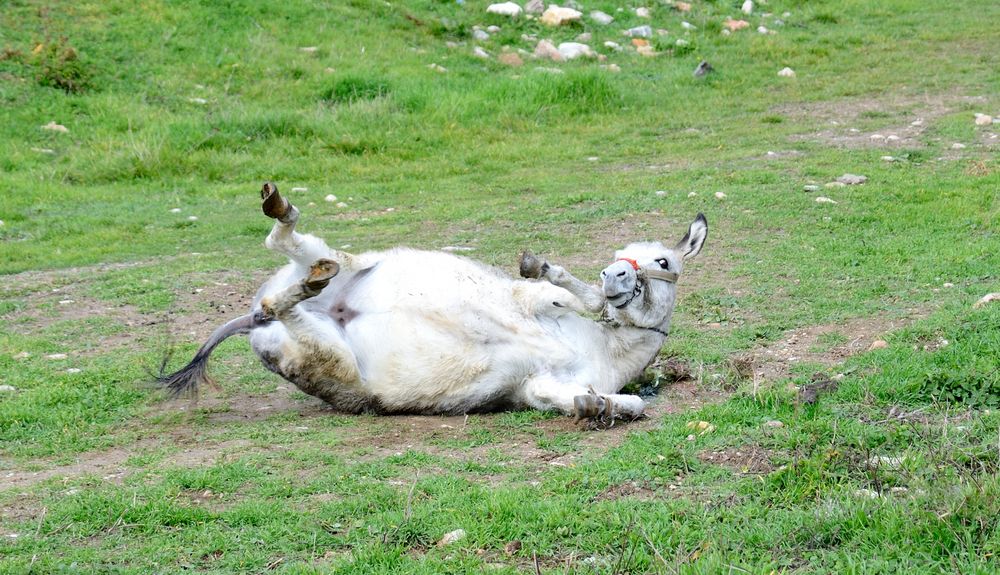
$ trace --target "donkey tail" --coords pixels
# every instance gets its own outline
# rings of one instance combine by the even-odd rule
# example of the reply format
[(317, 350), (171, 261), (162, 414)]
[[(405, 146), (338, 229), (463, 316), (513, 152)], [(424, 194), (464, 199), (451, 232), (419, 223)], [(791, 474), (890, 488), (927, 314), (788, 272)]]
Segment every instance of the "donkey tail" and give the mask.
[(249, 333), (252, 328), (262, 323), (251, 313), (232, 320), (216, 329), (207, 340), (199, 349), (192, 360), (186, 366), (175, 372), (168, 374), (164, 374), (169, 353), (164, 359), (160, 367), (160, 372), (156, 379), (162, 385), (166, 388), (171, 397), (176, 397), (191, 392), (196, 392), (199, 384), (210, 381), (206, 373), (207, 363), (210, 355), (219, 344), (230, 336)]

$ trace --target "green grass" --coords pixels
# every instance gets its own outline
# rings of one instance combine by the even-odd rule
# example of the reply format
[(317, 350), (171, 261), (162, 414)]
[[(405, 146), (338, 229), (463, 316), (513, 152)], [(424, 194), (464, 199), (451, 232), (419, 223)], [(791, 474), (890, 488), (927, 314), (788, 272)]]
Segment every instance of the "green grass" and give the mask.
[[(687, 15), (651, 2), (658, 58), (605, 50), (606, 39), (626, 44), (619, 30), (646, 23), (631, 12), (638, 2), (585, 4), (616, 16), (612, 26), (577, 25), (555, 30), (485, 14), (486, 1), (204, 2), (12, 2), (0, 10), (0, 170), (7, 192), (0, 206), (0, 383), (17, 389), (0, 395), (0, 573), (106, 572), (457, 573), (481, 571), (543, 573), (993, 572), (999, 550), (1000, 306), (971, 307), (985, 293), (998, 291), (1000, 195), (995, 129), (973, 126), (973, 112), (1000, 114), (995, 4), (970, 1), (951, 3), (771, 0), (748, 19), (752, 29), (722, 36), (721, 20), (738, 14), (740, 2), (698, 1)], [(424, 249), (466, 244), (475, 258), (512, 271), (519, 251), (527, 247), (592, 278), (623, 238), (677, 240), (695, 213), (707, 213), (711, 232), (701, 259), (690, 263), (664, 355), (691, 367), (697, 396), (717, 400), (688, 409), (664, 377), (650, 377), (677, 407), (623, 431), (587, 432), (556, 415), (530, 412), (442, 419), (346, 417), (325, 410), (260, 369), (242, 340), (220, 346), (211, 370), (223, 389), (197, 405), (167, 403), (148, 383), (169, 343), (185, 357), (216, 324), (235, 315), (278, 259), (260, 245), (269, 227), (255, 194), (263, 180), (275, 180), (302, 210), (302, 229), (357, 251), (407, 244)], [(782, 376), (753, 383), (732, 362), (805, 327), (832, 326), (806, 348), (820, 355), (854, 342), (849, 319), (905, 327), (874, 333), (890, 345), (834, 364), (792, 364)], [(584, 31), (620, 73), (603, 70), (596, 61), (509, 67), (472, 56), (472, 27), (502, 27), (483, 47), (495, 56), (505, 46), (533, 50), (522, 34), (568, 42)], [(803, 403), (790, 386), (808, 386), (816, 373), (846, 375), (814, 403)], [(864, 186), (801, 191), (849, 172), (869, 176)], [(6, 477), (55, 470), (46, 480), (6, 485)], [(899, 145), (878, 146), (867, 138), (873, 133), (907, 136)], [(716, 430), (689, 440), (691, 420), (709, 421)], [(434, 544), (457, 527), (468, 537), (445, 549)], [(699, 80), (690, 74), (703, 58), (717, 71)], [(775, 75), (786, 65), (798, 72), (793, 80)], [(53, 120), (69, 133), (40, 129)]]

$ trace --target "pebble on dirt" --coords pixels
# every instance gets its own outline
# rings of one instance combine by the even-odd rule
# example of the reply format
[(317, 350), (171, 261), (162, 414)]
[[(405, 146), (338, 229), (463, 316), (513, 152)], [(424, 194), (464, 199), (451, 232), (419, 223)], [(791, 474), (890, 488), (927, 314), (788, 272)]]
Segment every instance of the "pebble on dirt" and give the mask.
[(776, 420), (771, 420), (764, 423), (763, 426), (767, 428), (780, 428), (784, 427), (784, 423), (780, 421)]
[(628, 29), (625, 33), (626, 36), (634, 38), (651, 38), (653, 35), (653, 31), (650, 25), (643, 25)]
[(888, 343), (883, 340), (876, 340), (872, 342), (869, 348), (869, 352), (870, 351), (881, 349), (884, 349), (888, 347)]
[(990, 115), (979, 113), (975, 113), (975, 125), (980, 126), (985, 126), (990, 125), (994, 122), (994, 118)]
[(778, 77), (796, 77), (796, 72), (789, 67), (785, 67), (778, 72)]

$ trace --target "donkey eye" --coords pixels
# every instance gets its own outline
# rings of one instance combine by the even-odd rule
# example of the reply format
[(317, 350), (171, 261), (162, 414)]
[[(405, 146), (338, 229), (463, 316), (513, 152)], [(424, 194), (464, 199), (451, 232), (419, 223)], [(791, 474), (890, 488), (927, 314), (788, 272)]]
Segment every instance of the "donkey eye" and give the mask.
[(664, 258), (662, 258), (655, 261), (660, 265), (661, 269), (668, 269), (669, 267), (669, 261)]

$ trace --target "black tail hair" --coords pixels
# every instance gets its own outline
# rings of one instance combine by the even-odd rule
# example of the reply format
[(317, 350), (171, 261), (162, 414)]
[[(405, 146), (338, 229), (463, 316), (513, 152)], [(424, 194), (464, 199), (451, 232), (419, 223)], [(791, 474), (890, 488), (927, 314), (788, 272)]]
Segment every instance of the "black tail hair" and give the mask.
[(175, 398), (190, 393), (196, 393), (199, 385), (210, 381), (206, 372), (209, 356), (222, 341), (233, 335), (249, 333), (252, 328), (261, 324), (255, 319), (253, 314), (247, 314), (228, 322), (214, 331), (209, 338), (199, 349), (192, 360), (185, 366), (178, 371), (168, 374), (164, 373), (171, 354), (167, 354), (162, 361), (159, 373), (156, 378), (157, 382), (166, 388), (170, 396)]

